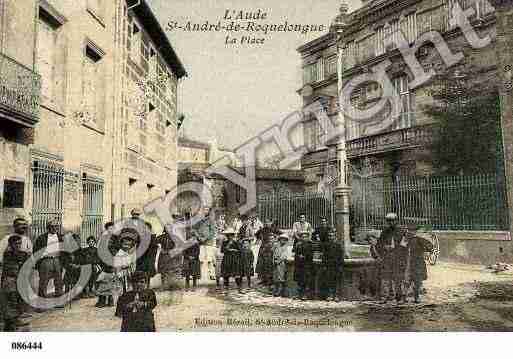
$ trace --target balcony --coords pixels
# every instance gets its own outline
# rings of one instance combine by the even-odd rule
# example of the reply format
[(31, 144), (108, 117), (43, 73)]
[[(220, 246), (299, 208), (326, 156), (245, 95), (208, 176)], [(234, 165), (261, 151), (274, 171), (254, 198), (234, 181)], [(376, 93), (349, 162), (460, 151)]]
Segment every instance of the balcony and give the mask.
[(41, 80), (39, 75), (30, 69), (7, 56), (0, 53), (0, 117), (8, 119), (28, 127), (32, 127), (38, 122), (39, 116), (39, 105), (41, 89)]
[(418, 147), (428, 144), (431, 142), (433, 135), (433, 125), (425, 125), (421, 126), (400, 129), (388, 132), (368, 136), (351, 140), (346, 143), (347, 153), (348, 158), (354, 158), (369, 155)]

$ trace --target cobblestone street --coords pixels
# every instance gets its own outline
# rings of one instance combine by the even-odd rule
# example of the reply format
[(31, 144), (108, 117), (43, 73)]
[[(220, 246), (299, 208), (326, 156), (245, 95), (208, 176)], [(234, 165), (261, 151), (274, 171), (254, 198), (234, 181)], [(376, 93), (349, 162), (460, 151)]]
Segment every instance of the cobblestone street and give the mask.
[[(263, 331), (279, 330), (346, 331), (489, 331), (495, 330), (508, 331), (513, 330), (513, 275), (511, 271), (495, 274), (479, 266), (441, 263), (429, 268), (431, 278), (424, 283), (427, 292), (422, 303), (417, 305), (411, 303), (399, 306), (393, 304), (381, 305), (371, 301), (351, 302), (299, 301), (286, 298), (275, 298), (259, 290), (247, 290), (240, 295), (234, 288), (227, 293), (217, 292), (214, 287), (206, 286), (200, 288), (195, 292), (157, 292), (159, 304), (155, 312), (158, 331), (214, 330)], [(34, 315), (31, 325), (32, 331), (119, 331), (121, 321), (114, 316), (114, 308), (95, 309), (93, 298), (73, 302), (73, 307)]]

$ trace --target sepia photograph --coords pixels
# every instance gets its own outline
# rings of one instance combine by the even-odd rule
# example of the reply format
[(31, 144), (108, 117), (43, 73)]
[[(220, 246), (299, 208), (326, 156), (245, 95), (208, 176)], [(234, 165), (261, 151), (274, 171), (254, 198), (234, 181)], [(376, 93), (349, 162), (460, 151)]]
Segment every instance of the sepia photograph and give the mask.
[[(45, 350), (44, 333), (211, 332), (228, 340), (226, 332), (341, 334), (351, 333), (458, 332), (513, 332), (513, 0), (87, 0), (0, 0), (0, 326), (11, 352)], [(38, 341), (26, 338), (39, 332)]]

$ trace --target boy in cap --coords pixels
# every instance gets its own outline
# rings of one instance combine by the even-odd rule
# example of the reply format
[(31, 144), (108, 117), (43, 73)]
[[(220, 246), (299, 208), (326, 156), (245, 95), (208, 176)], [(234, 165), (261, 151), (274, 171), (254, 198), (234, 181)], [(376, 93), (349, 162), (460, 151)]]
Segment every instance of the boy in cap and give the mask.
[(146, 287), (146, 277), (145, 272), (137, 271), (132, 274), (131, 279), (133, 290), (124, 293), (118, 300), (116, 310), (116, 316), (122, 317), (121, 332), (156, 332), (153, 310), (157, 305), (156, 295), (154, 291)]

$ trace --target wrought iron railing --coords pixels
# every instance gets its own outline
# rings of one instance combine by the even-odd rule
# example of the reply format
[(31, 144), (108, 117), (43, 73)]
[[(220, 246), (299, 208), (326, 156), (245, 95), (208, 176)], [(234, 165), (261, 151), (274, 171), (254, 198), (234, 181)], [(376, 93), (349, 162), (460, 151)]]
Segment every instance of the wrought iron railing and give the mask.
[(351, 182), (351, 224), (360, 229), (383, 229), (385, 215), (389, 212), (397, 213), (401, 224), (407, 224), (402, 221), (407, 217), (424, 218), (436, 230), (465, 230), (469, 231), (482, 230), (505, 230), (509, 229), (504, 178), (493, 174), (477, 174), (473, 175), (454, 176), (400, 177), (394, 180), (390, 177), (382, 176), (377, 176), (366, 178), (353, 176)]
[(83, 200), (82, 214), (81, 235), (82, 245), (86, 246), (86, 241), (89, 236), (94, 236), (97, 240), (99, 239), (103, 229), (103, 196), (104, 182), (100, 179), (90, 177), (82, 178)]
[(257, 200), (257, 213), (260, 219), (265, 220), (269, 219), (275, 221), (280, 228), (292, 228), (293, 223), (297, 221), (300, 214), (305, 214), (307, 221), (315, 227), (320, 225), (320, 217), (325, 217), (333, 226), (334, 222), (334, 215), (335, 211), (333, 197), (322, 193), (311, 192), (299, 193), (280, 193), (272, 192), (272, 193), (260, 195)]
[(348, 156), (351, 157), (373, 153), (377, 153), (391, 149), (397, 149), (410, 147), (412, 146), (425, 144), (431, 141), (433, 134), (433, 125), (425, 125), (423, 126), (416, 126), (368, 136), (348, 141), (346, 147), (347, 145)]
[(30, 69), (7, 56), (0, 53), (0, 105), (4, 108), (10, 110), (33, 123), (37, 122), (39, 115), (39, 107), (41, 88), (41, 80), (40, 75)]

